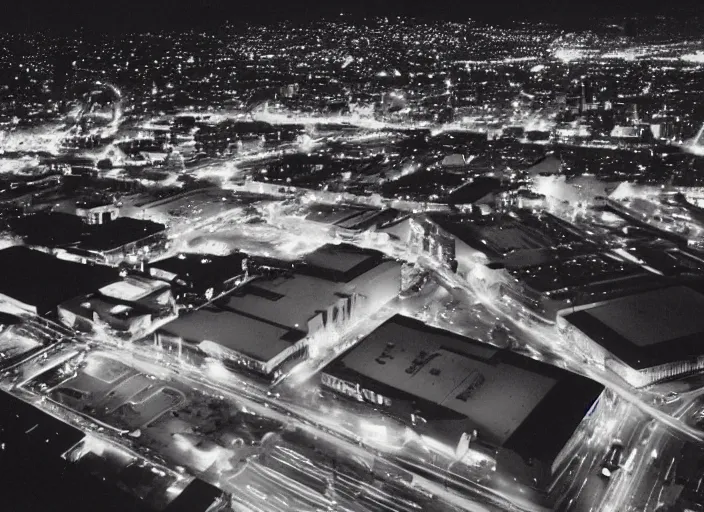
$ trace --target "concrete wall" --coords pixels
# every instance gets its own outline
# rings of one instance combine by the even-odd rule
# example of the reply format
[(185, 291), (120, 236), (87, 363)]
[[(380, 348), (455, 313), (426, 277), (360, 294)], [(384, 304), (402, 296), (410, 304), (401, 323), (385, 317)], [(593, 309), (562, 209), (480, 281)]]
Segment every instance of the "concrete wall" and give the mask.
[(363, 274), (350, 282), (354, 287), (355, 293), (364, 298), (363, 308), (360, 314), (364, 314), (378, 310), (387, 303), (396, 297), (400, 293), (401, 285), (401, 272), (402, 264), (396, 261), (387, 261)]

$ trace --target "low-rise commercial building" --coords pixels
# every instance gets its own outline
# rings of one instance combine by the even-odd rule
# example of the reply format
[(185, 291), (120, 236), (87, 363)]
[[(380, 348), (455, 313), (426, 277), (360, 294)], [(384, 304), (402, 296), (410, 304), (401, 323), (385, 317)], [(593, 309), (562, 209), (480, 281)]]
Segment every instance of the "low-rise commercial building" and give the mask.
[(381, 253), (341, 245), (323, 247), (305, 257), (302, 262), (289, 271), (277, 271), (246, 284), (224, 299), (181, 317), (162, 327), (155, 335), (155, 342), (165, 349), (178, 352), (183, 358), (197, 358), (207, 354), (267, 376), (280, 372), (285, 365), (306, 355), (309, 346), (316, 337), (332, 330), (344, 328), (351, 320), (379, 308), (399, 294), (401, 279), (401, 263), (385, 259)]
[(98, 198), (91, 197), (84, 198), (76, 202), (76, 216), (82, 218), (86, 223), (91, 225), (102, 224), (115, 220), (119, 214), (119, 206), (109, 198)]
[(166, 226), (156, 222), (125, 217), (120, 217), (104, 224), (94, 225), (80, 241), (65, 249), (68, 254), (82, 261), (92, 261), (112, 265), (117, 265), (128, 257), (148, 254), (149, 252), (162, 246), (166, 243)]
[(470, 439), (470, 447), (475, 446), (483, 453), (492, 452), (498, 469), (526, 471), (524, 464), (534, 468), (533, 477), (544, 483), (549, 479), (553, 464), (588, 410), (603, 390), (602, 386), (585, 378), (503, 349), (487, 345), (426, 325), (419, 321), (398, 315), (386, 322), (358, 344), (325, 367), (319, 377), (324, 388), (374, 407), (394, 416), (407, 419), (419, 433), (444, 443), (461, 455), (463, 443)]
[(536, 260), (510, 260), (487, 271), (484, 275), (494, 274), (493, 282), (498, 284), (496, 291), (502, 296), (507, 296), (530, 309), (540, 317), (550, 321), (554, 321), (558, 311), (566, 307), (589, 303), (660, 286), (664, 280), (633, 263), (622, 260), (608, 253), (595, 253), (576, 251), (571, 254), (561, 254), (558, 250), (535, 254)]
[(249, 276), (249, 260), (247, 254), (236, 252), (226, 256), (219, 256), (206, 254), (182, 253), (170, 258), (149, 263), (147, 272), (151, 277), (168, 282), (173, 289), (177, 299), (190, 304), (196, 304), (206, 301), (238, 286), (247, 280)]
[(0, 299), (8, 302), (21, 309), (35, 314), (44, 315), (55, 313), (57, 306), (65, 301), (107, 285), (119, 279), (116, 269), (95, 265), (87, 265), (61, 260), (47, 253), (20, 246), (16, 246), (0, 250), (0, 271), (2, 275), (0, 282)]
[(366, 208), (351, 206), (333, 206), (316, 204), (309, 207), (306, 212), (305, 219), (329, 227), (329, 232), (344, 239), (349, 238), (368, 230), (374, 230), (380, 227), (394, 222), (401, 215), (397, 210), (389, 209)]
[(453, 238), (458, 272), (497, 297), (506, 297), (528, 309), (531, 315), (550, 322), (554, 321), (558, 311), (567, 307), (594, 302), (662, 286), (663, 280), (632, 261), (602, 249), (577, 227), (548, 213), (535, 214), (521, 209), (510, 214), (485, 218), (469, 218), (463, 215), (434, 215), (430, 218), (442, 231)]
[(704, 369), (704, 350), (700, 341), (704, 331), (704, 317), (700, 313), (704, 308), (704, 295), (687, 286), (676, 285), (670, 287), (651, 290), (615, 299), (596, 302), (562, 310), (558, 316), (558, 325), (571, 342), (604, 367), (612, 370), (634, 386), (644, 386), (660, 380)]
[(68, 327), (85, 332), (93, 332), (101, 328), (106, 328), (125, 338), (132, 340), (145, 336), (157, 323), (176, 316), (176, 305), (169, 285), (163, 282), (134, 276), (128, 276), (123, 279), (109, 284), (92, 293), (75, 297), (58, 305), (58, 316), (61, 322)]

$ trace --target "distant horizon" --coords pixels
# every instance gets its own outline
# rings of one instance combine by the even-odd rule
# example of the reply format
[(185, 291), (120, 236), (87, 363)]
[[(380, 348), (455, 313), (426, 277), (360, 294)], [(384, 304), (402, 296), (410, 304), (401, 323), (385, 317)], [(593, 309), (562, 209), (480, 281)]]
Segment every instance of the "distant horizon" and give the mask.
[(123, 0), (119, 9), (108, 10), (105, 5), (85, 0), (72, 0), (67, 4), (45, 0), (26, 0), (17, 4), (15, 15), (4, 17), (0, 22), (0, 30), (12, 32), (31, 32), (39, 30), (62, 31), (80, 29), (94, 30), (102, 32), (117, 31), (180, 30), (191, 28), (205, 29), (219, 27), (226, 23), (261, 23), (286, 21), (307, 22), (323, 19), (334, 19), (342, 14), (349, 19), (360, 20), (364, 18), (395, 17), (462, 22), (468, 19), (493, 23), (528, 21), (542, 21), (573, 26), (585, 25), (595, 20), (613, 17), (624, 18), (638, 18), (662, 15), (675, 16), (683, 12), (688, 16), (699, 13), (704, 14), (704, 8), (699, 0), (681, 0), (669, 3), (628, 0), (616, 3), (599, 0), (574, 3), (552, 0), (534, 0), (528, 3), (517, 0), (494, 0), (490, 2), (460, 4), (446, 0), (421, 3), (390, 0), (327, 1), (313, 0), (302, 5), (281, 0), (272, 0), (266, 3), (252, 2), (244, 5), (215, 0), (202, 0), (192, 9), (185, 9), (165, 0)]

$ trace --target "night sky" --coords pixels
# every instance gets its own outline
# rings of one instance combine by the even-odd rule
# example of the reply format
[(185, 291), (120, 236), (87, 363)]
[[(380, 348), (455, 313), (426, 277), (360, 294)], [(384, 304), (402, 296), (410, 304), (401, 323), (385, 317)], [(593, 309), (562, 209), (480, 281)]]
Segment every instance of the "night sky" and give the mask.
[(220, 24), (224, 21), (237, 22), (260, 22), (284, 20), (300, 21), (337, 16), (342, 11), (351, 17), (404, 15), (432, 19), (464, 20), (470, 17), (486, 21), (497, 22), (519, 19), (544, 19), (569, 24), (586, 23), (592, 16), (640, 16), (674, 12), (673, 8), (704, 11), (702, 0), (672, 0), (668, 2), (644, 0), (421, 0), (283, 0), (253, 1), (231, 0), (195, 0), (190, 3), (174, 0), (126, 0), (110, 1), (88, 0), (16, 0), (11, 11), (6, 11), (0, 21), (0, 28), (6, 30), (25, 31), (49, 28), (66, 29), (89, 27), (99, 31), (118, 30), (154, 30), (189, 27), (205, 27)]

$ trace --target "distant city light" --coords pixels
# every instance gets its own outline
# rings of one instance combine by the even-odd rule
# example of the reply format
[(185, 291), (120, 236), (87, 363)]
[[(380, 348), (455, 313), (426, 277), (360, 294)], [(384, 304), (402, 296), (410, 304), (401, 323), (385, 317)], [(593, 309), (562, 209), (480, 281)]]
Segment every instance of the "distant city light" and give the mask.
[(704, 51), (698, 51), (691, 54), (687, 54), (680, 56), (680, 60), (687, 62), (699, 64), (704, 64)]
[(532, 511), (548, 506), (625, 511), (641, 506), (675, 508), (701, 484), (684, 470), (703, 462), (696, 373), (704, 370), (704, 349), (671, 341), (701, 339), (704, 296), (695, 285), (703, 274), (704, 116), (696, 100), (703, 96), (700, 18), (638, 18), (637, 28), (595, 18), (574, 32), (559, 24), (528, 21), (492, 26), (476, 20), (433, 21), (392, 16), (360, 22), (343, 14), (314, 23), (243, 23), (212, 29), (58, 36), (52, 31), (6, 35), (0, 123), (0, 385), (14, 430), (0, 422), (3, 456), (32, 441), (90, 469), (108, 483), (123, 474), (141, 485), (121, 487), (147, 505), (162, 509), (192, 484), (236, 510), (464, 510), (499, 504)]

